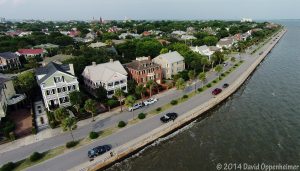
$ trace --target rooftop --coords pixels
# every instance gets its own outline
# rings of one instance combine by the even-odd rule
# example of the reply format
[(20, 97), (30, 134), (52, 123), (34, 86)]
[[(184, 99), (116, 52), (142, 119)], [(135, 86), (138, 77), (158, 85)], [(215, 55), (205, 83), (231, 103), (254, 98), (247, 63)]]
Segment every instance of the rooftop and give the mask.
[(11, 52), (3, 52), (5, 53), (0, 53), (0, 57), (7, 59), (9, 59), (18, 58), (18, 57), (15, 53)]
[(163, 54), (162, 54), (156, 57), (157, 58), (162, 58), (166, 60), (167, 61), (169, 62), (167, 63), (173, 63), (181, 61), (185, 60), (184, 59), (177, 51), (172, 51), (174, 52), (170, 52)]

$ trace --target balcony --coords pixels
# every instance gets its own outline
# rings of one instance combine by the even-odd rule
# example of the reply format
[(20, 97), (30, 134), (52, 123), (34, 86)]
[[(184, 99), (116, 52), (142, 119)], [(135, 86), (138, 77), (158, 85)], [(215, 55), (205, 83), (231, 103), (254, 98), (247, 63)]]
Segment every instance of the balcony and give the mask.
[(26, 98), (26, 95), (24, 94), (17, 94), (13, 96), (9, 99), (8, 98), (7, 104), (9, 105), (13, 105), (18, 103), (22, 101)]

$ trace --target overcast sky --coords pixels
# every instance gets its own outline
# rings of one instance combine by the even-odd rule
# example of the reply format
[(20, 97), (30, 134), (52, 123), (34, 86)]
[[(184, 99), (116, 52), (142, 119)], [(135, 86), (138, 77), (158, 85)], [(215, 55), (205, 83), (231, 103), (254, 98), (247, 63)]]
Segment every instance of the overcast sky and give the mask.
[(300, 0), (146, 0), (64, 0), (0, 0), (0, 17), (4, 17), (8, 19), (33, 19), (56, 20), (67, 20), (71, 19), (88, 20), (102, 16), (103, 19), (123, 19), (126, 17), (133, 19), (239, 19), (244, 17), (256, 19), (300, 19), (300, 14), (299, 10), (300, 4)]

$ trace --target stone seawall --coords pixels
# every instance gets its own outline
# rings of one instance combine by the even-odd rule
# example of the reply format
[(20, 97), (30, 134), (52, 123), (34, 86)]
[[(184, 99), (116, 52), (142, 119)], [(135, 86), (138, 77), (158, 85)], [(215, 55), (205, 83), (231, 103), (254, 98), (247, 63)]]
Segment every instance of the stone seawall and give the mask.
[(99, 170), (111, 165), (112, 164), (123, 159), (158, 139), (174, 131), (195, 119), (214, 107), (226, 99), (236, 91), (239, 89), (239, 88), (255, 70), (256, 68), (274, 47), (285, 33), (288, 30), (283, 30), (277, 34), (279, 34), (279, 38), (275, 41), (260, 55), (257, 58), (245, 72), (239, 76), (239, 78), (235, 80), (232, 84), (219, 95), (214, 98), (191, 110), (182, 115), (178, 116), (178, 118), (173, 122), (165, 124), (127, 143), (118, 147), (114, 148), (114, 155), (112, 156), (109, 154), (105, 154), (96, 158), (94, 161), (83, 163), (71, 170), (75, 170), (86, 171), (86, 170), (93, 171)]

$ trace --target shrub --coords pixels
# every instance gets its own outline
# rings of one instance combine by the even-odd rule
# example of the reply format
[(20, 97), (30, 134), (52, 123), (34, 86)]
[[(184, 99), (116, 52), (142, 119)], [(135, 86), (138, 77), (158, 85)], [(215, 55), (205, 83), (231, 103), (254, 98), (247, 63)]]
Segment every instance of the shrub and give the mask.
[(91, 139), (95, 139), (99, 137), (99, 134), (97, 132), (93, 132), (93, 131), (89, 133), (89, 138)]
[(16, 166), (16, 164), (12, 162), (11, 162), (4, 164), (0, 169), (0, 171), (12, 171)]
[(14, 141), (16, 138), (14, 132), (10, 132), (9, 135), (10, 140)]
[(212, 86), (210, 82), (209, 84), (206, 85), (206, 87), (210, 88)]
[(183, 95), (182, 97), (183, 99), (187, 99), (188, 97), (188, 95)]
[(32, 134), (37, 134), (37, 131), (35, 127), (32, 127)]
[(197, 90), (200, 92), (204, 91), (203, 90), (203, 88), (198, 88)]
[(66, 143), (66, 148), (71, 148), (76, 146), (79, 142), (77, 141), (71, 141)]
[(223, 77), (226, 75), (223, 73), (220, 75)]
[(29, 158), (30, 161), (33, 162), (37, 161), (41, 159), (43, 157), (41, 153), (37, 152), (34, 152)]
[(173, 100), (169, 103), (172, 105), (177, 105), (178, 103), (178, 101), (177, 100)]
[(146, 114), (142, 113), (141, 112), (138, 116), (139, 119), (144, 119), (146, 116)]
[(217, 83), (217, 80), (213, 80), (213, 83)]
[(127, 124), (123, 121), (121, 121), (118, 123), (118, 127), (121, 128), (125, 127), (126, 125)]
[(158, 112), (162, 110), (162, 109), (163, 108), (159, 107), (157, 108), (156, 109), (157, 113)]

